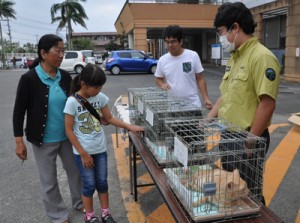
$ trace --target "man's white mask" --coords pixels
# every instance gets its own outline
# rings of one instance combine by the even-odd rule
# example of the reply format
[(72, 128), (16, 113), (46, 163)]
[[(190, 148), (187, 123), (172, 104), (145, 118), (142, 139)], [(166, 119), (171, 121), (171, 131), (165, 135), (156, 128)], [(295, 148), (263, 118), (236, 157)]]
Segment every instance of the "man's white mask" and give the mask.
[(227, 50), (229, 52), (231, 52), (235, 50), (236, 48), (235, 44), (235, 40), (237, 35), (237, 32), (234, 39), (232, 43), (228, 41), (228, 40), (227, 36), (231, 29), (232, 28), (230, 28), (226, 35), (220, 36), (219, 40), (223, 48)]

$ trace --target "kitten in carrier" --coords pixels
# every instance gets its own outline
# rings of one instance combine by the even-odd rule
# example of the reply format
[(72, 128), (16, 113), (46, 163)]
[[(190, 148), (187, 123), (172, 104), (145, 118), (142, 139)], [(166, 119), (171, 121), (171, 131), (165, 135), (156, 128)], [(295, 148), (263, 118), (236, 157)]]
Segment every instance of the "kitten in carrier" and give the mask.
[(238, 206), (240, 199), (247, 196), (250, 192), (245, 181), (240, 177), (239, 169), (236, 169), (232, 172), (230, 172), (216, 168), (212, 169), (199, 170), (188, 174), (192, 174), (187, 178), (180, 181), (186, 188), (203, 194), (203, 195), (194, 197), (193, 202), (193, 206), (196, 207), (202, 204), (207, 203), (212, 203), (219, 207), (219, 211)]

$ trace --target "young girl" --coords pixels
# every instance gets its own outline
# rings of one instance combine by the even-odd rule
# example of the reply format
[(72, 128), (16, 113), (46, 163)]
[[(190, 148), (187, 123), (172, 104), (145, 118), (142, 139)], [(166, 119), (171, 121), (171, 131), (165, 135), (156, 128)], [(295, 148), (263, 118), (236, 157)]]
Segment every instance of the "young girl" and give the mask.
[[(73, 96), (68, 97), (64, 111), (65, 115), (65, 121), (66, 133), (73, 146), (73, 150), (76, 162), (79, 168), (83, 185), (82, 194), (82, 198), (86, 212), (85, 219), (85, 223), (96, 223), (100, 222), (94, 213), (93, 206), (93, 195), (96, 189), (98, 193), (98, 197), (100, 201), (102, 214), (101, 218), (103, 223), (107, 222), (111, 223), (115, 222), (110, 214), (109, 209), (107, 174), (107, 153), (106, 142), (104, 132), (100, 122)], [(142, 127), (128, 124), (120, 120), (113, 117), (108, 107), (108, 97), (101, 92), (102, 87), (106, 81), (105, 73), (97, 65), (88, 64), (82, 71), (82, 73), (75, 77), (72, 82), (71, 89), (71, 93), (77, 94), (88, 101), (98, 112), (101, 112), (106, 121), (110, 124), (133, 131), (138, 132), (145, 130)]]

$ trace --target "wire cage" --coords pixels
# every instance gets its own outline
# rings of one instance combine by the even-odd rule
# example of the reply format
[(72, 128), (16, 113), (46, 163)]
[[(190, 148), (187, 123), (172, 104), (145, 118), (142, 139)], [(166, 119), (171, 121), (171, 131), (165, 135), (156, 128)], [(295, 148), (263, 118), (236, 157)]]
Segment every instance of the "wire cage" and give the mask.
[(167, 176), (169, 184), (173, 192), (194, 221), (199, 222), (218, 220), (226, 221), (232, 218), (242, 218), (259, 215), (261, 205), (262, 193), (262, 179), (264, 162), (266, 147), (266, 143), (264, 139), (256, 136), (222, 119), (201, 120), (197, 119), (192, 119), (188, 120), (166, 120), (165, 125), (168, 130), (169, 134), (166, 138), (166, 145), (169, 150), (174, 150), (172, 155), (173, 161), (168, 163), (164, 170)]
[(140, 124), (144, 123), (139, 119), (138, 107), (138, 104), (139, 98), (149, 94), (162, 93), (167, 92), (157, 87), (147, 87), (143, 88), (127, 88), (128, 94), (129, 115), (131, 123), (136, 123)]
[(154, 157), (158, 164), (158, 165), (164, 167), (168, 161), (169, 162), (173, 160), (171, 157), (173, 151), (169, 149), (166, 145), (166, 135), (168, 135), (164, 122), (167, 119), (183, 119), (196, 118), (200, 119), (208, 112), (203, 108), (190, 104), (181, 98), (174, 97), (170, 100), (165, 100), (145, 101), (145, 116), (141, 116), (141, 119), (144, 119), (147, 124), (144, 135), (144, 140), (148, 147), (151, 153)]
[(145, 106), (145, 119), (148, 126), (154, 130), (158, 135), (163, 135), (165, 131), (165, 127), (164, 122), (165, 119), (175, 119), (173, 118), (179, 119), (183, 117), (187, 118), (190, 117), (198, 117), (200, 118), (207, 114), (207, 110), (199, 106), (194, 105), (190, 103), (182, 98), (178, 97), (174, 97), (170, 100), (164, 100), (146, 101)]
[(127, 89), (128, 93), (129, 103), (129, 107), (132, 108), (136, 109), (138, 104), (138, 98), (144, 95), (145, 95), (158, 92), (166, 92), (160, 88), (156, 87), (146, 87), (144, 88), (129, 88)]
[(174, 160), (172, 156), (173, 152), (167, 145), (172, 144), (165, 141), (168, 139), (161, 137), (165, 135), (163, 134), (162, 136), (155, 132), (152, 128), (146, 126), (143, 139), (151, 153), (151, 154), (154, 158), (154, 159), (160, 167), (166, 167), (167, 163)]
[(137, 96), (137, 110), (138, 116), (143, 117), (145, 120), (146, 108), (146, 103), (152, 101), (169, 101), (174, 99), (172, 98), (176, 98), (169, 92), (167, 91), (163, 91), (161, 92), (150, 92), (143, 94), (139, 94), (141, 95)]

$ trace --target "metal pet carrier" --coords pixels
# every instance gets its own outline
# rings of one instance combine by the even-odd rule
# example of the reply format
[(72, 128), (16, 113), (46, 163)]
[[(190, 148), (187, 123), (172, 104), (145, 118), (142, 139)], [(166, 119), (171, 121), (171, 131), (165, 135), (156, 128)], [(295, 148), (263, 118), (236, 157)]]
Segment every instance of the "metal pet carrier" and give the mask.
[(147, 125), (145, 129), (144, 139), (153, 156), (160, 166), (164, 166), (168, 162), (174, 160), (169, 156), (173, 155), (169, 152), (169, 149), (166, 145), (166, 134), (166, 130), (164, 122), (168, 119), (172, 120), (175, 119), (183, 119), (196, 118), (200, 119), (208, 113), (205, 109), (191, 104), (181, 98), (175, 97), (171, 100), (167, 100), (145, 101), (145, 116), (141, 116), (142, 120), (144, 118)]
[(171, 120), (165, 121), (165, 126), (169, 134), (166, 138), (167, 147), (174, 152), (172, 154), (173, 161), (168, 163), (164, 170), (167, 176), (169, 184), (173, 192), (194, 221), (200, 222), (219, 220), (228, 220), (234, 218), (241, 218), (258, 215), (260, 210), (262, 190), (262, 178), (266, 144), (263, 138), (255, 136), (224, 120), (218, 119), (205, 120), (193, 119), (185, 120)]
[(138, 107), (139, 101), (138, 99), (145, 96), (145, 95), (159, 93), (165, 93), (167, 92), (161, 89), (162, 88), (154, 87), (147, 87), (143, 88), (127, 88), (128, 94), (129, 103), (128, 101), (129, 109), (129, 114), (131, 122), (132, 123), (139, 124), (143, 124), (141, 120), (139, 118)]

